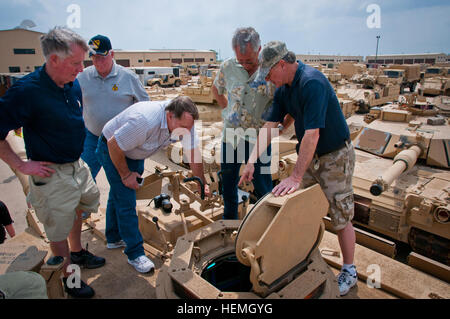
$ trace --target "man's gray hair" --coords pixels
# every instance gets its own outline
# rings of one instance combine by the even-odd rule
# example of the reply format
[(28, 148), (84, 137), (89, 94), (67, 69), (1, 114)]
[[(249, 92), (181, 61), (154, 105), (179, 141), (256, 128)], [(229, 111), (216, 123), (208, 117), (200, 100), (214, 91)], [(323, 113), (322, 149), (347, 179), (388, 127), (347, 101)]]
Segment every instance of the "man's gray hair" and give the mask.
[(78, 34), (68, 28), (64, 27), (57, 26), (49, 31), (47, 34), (42, 35), (40, 39), (41, 45), (45, 59), (48, 60), (51, 54), (55, 54), (62, 58), (66, 58), (68, 56), (72, 53), (71, 49), (71, 45), (75, 44), (82, 48), (83, 50), (88, 51), (89, 48), (85, 40)]
[(232, 47), (234, 51), (238, 46), (241, 53), (245, 54), (247, 45), (249, 42), (254, 52), (258, 52), (261, 44), (259, 35), (254, 28), (250, 27), (245, 28), (238, 28), (234, 33), (232, 40)]

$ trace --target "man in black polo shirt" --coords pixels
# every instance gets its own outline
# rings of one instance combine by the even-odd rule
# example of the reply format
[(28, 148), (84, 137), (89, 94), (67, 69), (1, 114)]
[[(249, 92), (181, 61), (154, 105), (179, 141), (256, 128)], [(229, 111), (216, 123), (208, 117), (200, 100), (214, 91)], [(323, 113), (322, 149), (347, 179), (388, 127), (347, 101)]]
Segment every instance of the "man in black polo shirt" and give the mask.
[[(67, 261), (64, 269), (65, 275), (63, 281), (67, 292), (74, 297), (92, 297), (94, 293), (93, 289), (80, 280), (80, 287), (67, 282), (67, 266), (70, 262), (82, 265), (88, 268), (96, 268), (104, 265), (105, 259), (93, 255), (81, 247), (81, 212), (97, 212), (99, 204), (99, 191), (93, 180), (88, 167), (80, 158), (83, 148), (85, 133), (81, 107), (81, 91), (78, 83), (75, 79), (78, 73), (83, 70), (83, 63), (88, 47), (84, 39), (69, 29), (57, 27), (41, 37), (41, 44), (46, 61), (43, 67), (25, 76), (9, 89), (0, 100), (0, 158), (13, 168), (29, 176), (30, 191), (28, 198), (43, 225), (50, 243), (51, 250), (54, 255), (66, 257)], [(22, 127), (28, 160), (24, 161), (15, 154), (5, 139), (9, 131)]]
[[(355, 233), (351, 222), (354, 212), (352, 179), (355, 161), (355, 152), (350, 140), (349, 130), (333, 88), (325, 76), (319, 71), (301, 62), (297, 62), (295, 54), (287, 50), (286, 46), (283, 42), (273, 41), (267, 44), (261, 52), (259, 58), (260, 65), (256, 81), (264, 80), (273, 82), (277, 88), (272, 106), (267, 113), (263, 116), (266, 121), (264, 133), (258, 136), (259, 154), (270, 143), (272, 130), (282, 121), (287, 114), (291, 115), (294, 119), (296, 135), (299, 142), (297, 146), (298, 158), (294, 169), (291, 175), (279, 183), (271, 192), (276, 196), (283, 196), (297, 190), (300, 186), (307, 187), (315, 183), (319, 183), (328, 200), (330, 206), (329, 213), (334, 227), (337, 233), (343, 256), (344, 264), (338, 278), (338, 282), (341, 295), (345, 295), (357, 282), (356, 268), (353, 264), (355, 241)], [(258, 156), (256, 146), (243, 173), (240, 183), (244, 180), (251, 180), (253, 173), (253, 164)]]

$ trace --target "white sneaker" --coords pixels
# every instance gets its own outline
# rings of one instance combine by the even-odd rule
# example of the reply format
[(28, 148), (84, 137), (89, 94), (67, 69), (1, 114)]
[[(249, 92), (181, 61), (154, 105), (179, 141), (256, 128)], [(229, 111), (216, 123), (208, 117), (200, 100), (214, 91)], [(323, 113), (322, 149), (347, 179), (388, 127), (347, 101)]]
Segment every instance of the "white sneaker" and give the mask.
[(358, 279), (357, 275), (356, 268), (354, 270), (354, 274), (352, 274), (348, 271), (345, 269), (341, 271), (337, 278), (337, 279), (341, 297), (342, 296), (346, 295), (352, 287), (356, 285)]
[(152, 261), (147, 257), (143, 255), (140, 256), (133, 260), (129, 260), (128, 258), (128, 263), (132, 265), (137, 271), (141, 273), (145, 273), (150, 272), (153, 268), (154, 270), (154, 265)]
[(126, 243), (122, 240), (119, 241), (114, 243), (107, 243), (107, 248), (109, 249), (113, 249), (122, 247), (126, 247)]

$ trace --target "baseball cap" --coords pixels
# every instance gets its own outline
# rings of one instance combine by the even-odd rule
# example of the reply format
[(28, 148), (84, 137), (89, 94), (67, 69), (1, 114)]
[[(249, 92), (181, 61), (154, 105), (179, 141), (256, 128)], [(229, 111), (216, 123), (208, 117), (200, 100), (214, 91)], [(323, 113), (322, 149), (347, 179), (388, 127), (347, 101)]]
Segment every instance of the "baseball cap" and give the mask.
[(285, 43), (280, 41), (271, 41), (266, 44), (259, 54), (259, 66), (254, 82), (264, 82), (266, 77), (270, 71), (272, 67), (273, 67), (283, 58), (288, 54), (288, 50)]
[(101, 35), (97, 35), (90, 39), (88, 43), (89, 47), (89, 56), (96, 55), (101, 55), (106, 56), (112, 48), (111, 43), (108, 37)]

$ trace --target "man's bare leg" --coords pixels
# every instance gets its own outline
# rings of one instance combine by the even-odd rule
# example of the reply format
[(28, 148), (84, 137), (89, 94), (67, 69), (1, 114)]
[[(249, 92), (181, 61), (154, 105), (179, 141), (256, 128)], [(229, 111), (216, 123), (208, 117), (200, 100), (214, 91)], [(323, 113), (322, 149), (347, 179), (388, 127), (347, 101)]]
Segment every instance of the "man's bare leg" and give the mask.
[(354, 256), (355, 246), (356, 237), (354, 229), (351, 222), (349, 222), (346, 227), (341, 230), (337, 231), (337, 235), (338, 237), (339, 243), (343, 256), (343, 263), (346, 264), (353, 264), (354, 260)]
[(81, 217), (82, 211), (77, 211), (76, 214), (76, 219), (70, 232), (68, 237), (70, 245), (70, 250), (73, 252), (78, 252), (82, 250), (81, 237), (82, 219)]

